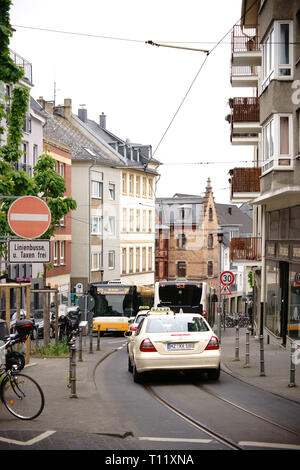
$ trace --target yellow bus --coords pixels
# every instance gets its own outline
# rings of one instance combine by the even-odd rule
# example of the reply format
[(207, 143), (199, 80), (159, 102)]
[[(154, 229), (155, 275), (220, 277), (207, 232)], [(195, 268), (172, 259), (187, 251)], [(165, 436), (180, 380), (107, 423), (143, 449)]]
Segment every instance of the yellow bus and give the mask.
[(95, 301), (95, 305), (93, 311), (93, 324), (92, 328), (93, 332), (98, 332), (100, 324), (100, 335), (106, 333), (123, 333), (128, 330), (128, 323), (130, 318), (134, 318), (138, 312), (141, 305), (148, 305), (150, 308), (153, 304), (154, 292), (154, 287), (132, 285), (93, 283), (90, 287), (90, 293), (93, 297)]

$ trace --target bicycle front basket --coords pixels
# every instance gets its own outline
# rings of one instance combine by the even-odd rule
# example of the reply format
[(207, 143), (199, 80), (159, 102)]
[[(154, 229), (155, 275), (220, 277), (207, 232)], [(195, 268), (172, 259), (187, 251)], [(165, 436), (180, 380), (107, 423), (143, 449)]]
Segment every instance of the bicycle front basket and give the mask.
[(9, 335), (9, 333), (6, 321), (1, 319), (0, 320), (0, 340), (4, 341)]

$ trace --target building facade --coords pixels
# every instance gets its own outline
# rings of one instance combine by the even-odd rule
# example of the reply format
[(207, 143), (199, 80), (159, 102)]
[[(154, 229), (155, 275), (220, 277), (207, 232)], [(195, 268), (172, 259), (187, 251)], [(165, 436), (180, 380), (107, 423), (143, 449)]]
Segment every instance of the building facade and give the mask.
[[(238, 108), (232, 108), (232, 131), (244, 132), (243, 141), (253, 139), (258, 186), (255, 183), (255, 193), (251, 199), (253, 205), (257, 231), (262, 236), (262, 264), (254, 270), (258, 299), (260, 303), (257, 314), (258, 326), (262, 333), (264, 327), (268, 334), (286, 345), (286, 341), (300, 337), (300, 292), (299, 288), (300, 256), (300, 225), (300, 159), (299, 118), (300, 108), (299, 89), (300, 69), (299, 65), (300, 49), (300, 10), (298, 1), (263, 0), (252, 6), (250, 1), (243, 0), (242, 5), (242, 20), (240, 25), (234, 25), (232, 37), (232, 84), (236, 79), (233, 75), (241, 74), (251, 76), (254, 100), (251, 109), (249, 101), (242, 110), (241, 101)], [(234, 169), (233, 171), (232, 186), (234, 182)], [(243, 169), (246, 174), (250, 169)], [(254, 105), (257, 111), (254, 115)]]

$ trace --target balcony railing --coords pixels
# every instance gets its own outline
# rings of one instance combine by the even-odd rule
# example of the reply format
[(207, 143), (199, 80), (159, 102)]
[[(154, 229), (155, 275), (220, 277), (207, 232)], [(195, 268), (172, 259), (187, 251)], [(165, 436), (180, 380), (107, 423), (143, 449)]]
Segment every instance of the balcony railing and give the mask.
[(23, 79), (31, 84), (32, 84), (32, 64), (22, 57), (14, 52), (15, 51), (10, 50), (10, 56), (11, 58), (17, 66), (22, 67), (23, 67), (24, 72)]
[(239, 238), (232, 238), (230, 242), (230, 255), (231, 261), (261, 261), (262, 245), (262, 237), (241, 237)]
[(230, 170), (231, 178), (231, 197), (235, 193), (243, 193), (260, 192), (260, 184), (261, 168), (253, 167), (249, 168), (235, 168), (232, 170)]
[(258, 25), (249, 25), (243, 26), (239, 25), (235, 25), (232, 30), (232, 51), (233, 53), (237, 52), (241, 52), (260, 51), (260, 47), (258, 33)]
[(239, 122), (259, 122), (260, 118), (259, 97), (234, 97), (229, 100), (229, 104), (232, 109), (232, 123)]

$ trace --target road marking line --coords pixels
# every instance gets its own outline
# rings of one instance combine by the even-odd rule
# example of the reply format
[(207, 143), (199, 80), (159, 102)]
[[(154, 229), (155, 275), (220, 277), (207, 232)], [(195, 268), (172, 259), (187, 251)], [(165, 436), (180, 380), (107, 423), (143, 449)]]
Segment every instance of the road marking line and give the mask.
[(241, 446), (248, 446), (263, 447), (267, 447), (281, 449), (291, 449), (300, 450), (300, 445), (292, 444), (273, 443), (263, 442), (239, 441), (241, 442), (237, 443)]
[(13, 444), (24, 446), (30, 446), (44, 439), (45, 439), (56, 432), (57, 431), (47, 431), (43, 433), (28, 441), (20, 441), (12, 439), (4, 438), (5, 437), (0, 437), (0, 441), (8, 443)]
[(200, 443), (211, 443), (212, 441), (211, 439), (207, 439), (185, 438), (168, 438), (150, 437), (140, 437), (137, 439), (142, 440), (155, 441), (159, 441), (168, 442), (166, 441), (175, 442), (181, 442)]

